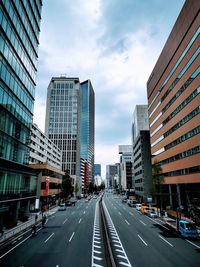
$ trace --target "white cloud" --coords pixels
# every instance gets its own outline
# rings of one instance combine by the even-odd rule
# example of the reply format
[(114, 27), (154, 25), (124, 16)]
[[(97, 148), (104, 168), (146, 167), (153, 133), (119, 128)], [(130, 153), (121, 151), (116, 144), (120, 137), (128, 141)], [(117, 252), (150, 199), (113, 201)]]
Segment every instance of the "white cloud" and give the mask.
[(39, 53), (39, 59), (34, 120), (42, 130), (44, 130), (46, 90), (52, 76), (58, 76), (63, 73), (68, 76), (79, 77), (80, 81), (91, 79), (94, 88), (96, 101), (96, 139), (95, 156), (96, 162), (104, 165), (118, 162), (118, 145), (129, 140), (131, 133), (131, 117), (136, 104), (147, 104), (146, 83), (165, 42), (184, 0), (177, 0), (175, 5), (173, 0), (165, 1), (139, 1), (125, 0), (121, 1), (113, 0), (78, 0), (74, 1), (64, 0), (56, 1), (50, 0), (44, 2), (42, 20)]

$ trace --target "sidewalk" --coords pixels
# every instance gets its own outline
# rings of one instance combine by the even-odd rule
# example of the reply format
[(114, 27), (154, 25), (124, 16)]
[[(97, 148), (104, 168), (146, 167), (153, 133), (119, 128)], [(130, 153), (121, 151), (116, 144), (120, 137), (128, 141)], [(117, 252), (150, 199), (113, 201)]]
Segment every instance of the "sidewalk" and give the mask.
[[(42, 219), (42, 215), (41, 211), (40, 213), (32, 213), (28, 221), (23, 223), (19, 221), (17, 226), (14, 227), (10, 229), (5, 229), (2, 236), (0, 238), (0, 246), (7, 241), (11, 239), (19, 234), (23, 231), (27, 230), (29, 228), (35, 223), (38, 225), (41, 221)], [(54, 207), (48, 211), (44, 212), (43, 214), (47, 216), (48, 217), (55, 213), (57, 211), (58, 207)], [(38, 216), (37, 220), (35, 220), (35, 215), (37, 214)]]

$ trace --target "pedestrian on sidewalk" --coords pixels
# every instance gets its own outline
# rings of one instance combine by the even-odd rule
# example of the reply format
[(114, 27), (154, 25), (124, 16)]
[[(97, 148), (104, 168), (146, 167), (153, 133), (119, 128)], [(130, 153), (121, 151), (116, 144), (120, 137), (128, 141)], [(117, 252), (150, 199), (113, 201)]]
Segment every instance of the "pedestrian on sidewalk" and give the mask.
[(46, 221), (46, 215), (44, 215), (42, 219), (42, 227), (43, 229)]

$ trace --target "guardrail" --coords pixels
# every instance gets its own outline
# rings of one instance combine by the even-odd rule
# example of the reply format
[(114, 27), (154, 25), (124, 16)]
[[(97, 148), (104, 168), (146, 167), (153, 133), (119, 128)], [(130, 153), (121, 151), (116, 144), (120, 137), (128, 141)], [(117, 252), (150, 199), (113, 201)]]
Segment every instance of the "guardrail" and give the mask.
[(109, 235), (108, 227), (106, 219), (105, 212), (103, 207), (102, 200), (103, 196), (101, 196), (101, 198), (99, 202), (100, 208), (100, 216), (102, 224), (102, 228), (103, 240), (105, 250), (105, 256), (107, 267), (116, 267), (115, 261), (113, 255), (112, 249), (111, 247), (111, 243)]

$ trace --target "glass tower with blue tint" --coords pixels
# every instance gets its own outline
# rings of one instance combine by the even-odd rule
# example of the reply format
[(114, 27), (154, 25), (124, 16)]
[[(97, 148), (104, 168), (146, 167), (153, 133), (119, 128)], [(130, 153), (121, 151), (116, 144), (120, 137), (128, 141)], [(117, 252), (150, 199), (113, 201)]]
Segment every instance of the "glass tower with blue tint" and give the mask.
[(24, 1), (16, 0), (1, 0), (0, 5), (0, 77), (0, 224), (8, 228), (16, 224), (18, 219), (24, 220), (26, 219), (30, 209), (34, 207), (36, 192), (36, 174), (27, 166), (29, 161), (29, 149), (30, 135), (33, 115), (33, 111), (35, 90), (36, 64), (38, 56), (38, 50), (40, 26), (42, 2), (41, 0)]
[(85, 165), (82, 180), (82, 190), (87, 188), (89, 184), (89, 183), (94, 181), (94, 134), (95, 112), (95, 96), (93, 88), (91, 83), (90, 80), (87, 80), (81, 83), (82, 104), (81, 115), (81, 139), (80, 143), (81, 151), (81, 162), (83, 162), (84, 160)]

